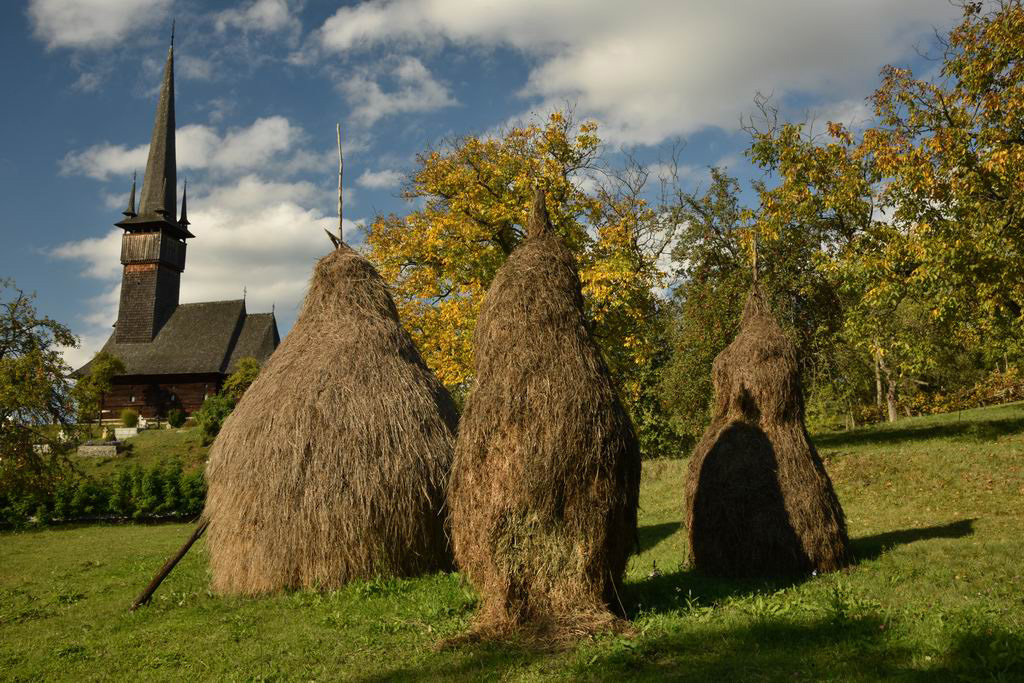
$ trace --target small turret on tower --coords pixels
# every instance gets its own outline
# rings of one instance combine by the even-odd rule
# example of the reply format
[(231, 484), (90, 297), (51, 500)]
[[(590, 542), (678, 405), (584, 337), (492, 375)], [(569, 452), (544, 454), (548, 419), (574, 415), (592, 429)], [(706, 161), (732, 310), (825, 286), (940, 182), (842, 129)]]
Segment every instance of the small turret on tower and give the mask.
[(187, 231), (187, 227), (190, 223), (187, 217), (187, 179), (185, 179), (183, 187), (183, 193), (182, 197), (180, 215), (178, 219), (178, 225)]
[(138, 216), (135, 209), (136, 205), (136, 175), (133, 171), (133, 178), (127, 208), (121, 213), (129, 219)]

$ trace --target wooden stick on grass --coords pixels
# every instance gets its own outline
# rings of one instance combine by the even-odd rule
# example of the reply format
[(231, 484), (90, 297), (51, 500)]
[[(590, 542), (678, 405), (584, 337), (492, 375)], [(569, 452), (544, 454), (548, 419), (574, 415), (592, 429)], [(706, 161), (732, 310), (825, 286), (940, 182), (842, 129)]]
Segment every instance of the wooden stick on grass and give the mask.
[(190, 537), (174, 556), (169, 559), (154, 577), (146, 588), (133, 603), (131, 607), (132, 612), (142, 605), (147, 604), (150, 600), (152, 596), (161, 583), (188, 551), (191, 547), (204, 533), (208, 525), (208, 520), (203, 520), (196, 528)]

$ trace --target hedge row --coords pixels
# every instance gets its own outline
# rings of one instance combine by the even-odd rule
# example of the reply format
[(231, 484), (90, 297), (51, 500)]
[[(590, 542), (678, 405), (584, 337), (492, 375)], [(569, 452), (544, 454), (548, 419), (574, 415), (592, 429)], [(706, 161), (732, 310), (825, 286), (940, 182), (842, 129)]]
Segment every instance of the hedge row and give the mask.
[(41, 525), (57, 522), (195, 517), (201, 513), (206, 495), (205, 481), (201, 469), (185, 475), (180, 462), (173, 461), (144, 470), (137, 466), (124, 469), (114, 478), (102, 480), (82, 476), (67, 479), (45, 494), (11, 495), (0, 497), (0, 528), (21, 528), (32, 524)]

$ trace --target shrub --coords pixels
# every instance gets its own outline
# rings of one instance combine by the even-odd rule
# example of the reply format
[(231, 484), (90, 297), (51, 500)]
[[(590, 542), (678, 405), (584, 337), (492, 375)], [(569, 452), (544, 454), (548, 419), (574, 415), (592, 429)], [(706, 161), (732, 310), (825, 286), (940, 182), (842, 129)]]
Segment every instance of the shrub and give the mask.
[(183, 410), (175, 408), (175, 409), (170, 410), (167, 416), (167, 420), (171, 427), (178, 428), (182, 427), (186, 421), (186, 415)]
[(182, 515), (189, 516), (195, 516), (201, 513), (205, 504), (206, 492), (206, 487), (205, 478), (202, 470), (196, 470), (190, 474), (183, 476), (181, 483), (181, 505), (180, 510)]
[(141, 479), (140, 496), (135, 499), (135, 509), (134, 517), (151, 516), (159, 513), (164, 499), (164, 476), (161, 468), (157, 466), (145, 472)]
[(132, 493), (133, 479), (134, 474), (138, 467), (130, 469), (122, 469), (114, 480), (110, 497), (108, 509), (111, 514), (120, 517), (128, 517), (132, 516), (134, 509)]
[(176, 460), (163, 470), (162, 485), (162, 493), (160, 505), (157, 509), (157, 514), (174, 514), (180, 510), (183, 499), (181, 491), (181, 483), (183, 472), (181, 462)]
[(53, 494), (53, 502), (52, 509), (54, 518), (60, 520), (70, 519), (74, 516), (73, 499), (76, 489), (75, 482), (69, 478), (62, 481), (58, 484)]
[(137, 411), (130, 409), (124, 409), (121, 414), (121, 420), (123, 425), (129, 428), (138, 426), (139, 415)]
[(202, 406), (192, 417), (201, 429), (203, 445), (209, 445), (216, 437), (224, 421), (234, 408), (234, 402), (229, 397), (222, 395), (215, 395), (206, 399)]
[(262, 367), (259, 361), (252, 357), (243, 357), (238, 361), (236, 369), (224, 382), (221, 393), (230, 398), (236, 403), (252, 383), (258, 375)]
[(206, 489), (203, 471), (199, 469), (186, 474), (180, 461), (176, 460), (145, 470), (135, 466), (121, 470), (115, 477), (108, 479), (96, 479), (82, 475), (64, 478), (48, 492), (31, 491), (0, 493), (0, 529), (17, 529), (54, 522), (91, 521), (98, 519), (160, 517), (193, 518), (201, 513), (205, 503)]

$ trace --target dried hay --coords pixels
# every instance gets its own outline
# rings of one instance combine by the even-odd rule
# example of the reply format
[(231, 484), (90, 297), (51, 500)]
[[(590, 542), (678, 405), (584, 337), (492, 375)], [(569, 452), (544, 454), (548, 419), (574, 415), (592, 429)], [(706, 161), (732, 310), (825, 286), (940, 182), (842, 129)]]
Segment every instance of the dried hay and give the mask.
[(465, 404), (448, 492), (456, 563), (480, 593), (481, 605), (473, 627), (477, 636), (541, 633), (558, 638), (618, 625), (610, 609), (620, 608), (621, 582), (627, 559), (635, 546), (640, 460), (632, 425), (615, 392), (610, 374), (587, 329), (575, 258), (550, 226), (543, 192), (537, 190), (525, 240), (498, 271), (482, 305), (475, 333), (476, 380)]
[(714, 418), (691, 456), (686, 493), (691, 565), (710, 574), (726, 576), (784, 576), (837, 570), (849, 563), (848, 539), (843, 512), (825, 468), (807, 434), (796, 350), (778, 324), (756, 286), (745, 304), (738, 336), (715, 360), (712, 373), (715, 393)]
[(256, 595), (291, 588), (333, 589), (353, 579), (384, 575), (412, 575), (453, 566), (444, 526), (443, 497), (458, 418), (451, 398), (422, 361), (410, 337), (402, 327), (387, 286), (370, 263), (343, 244), (317, 262), (310, 287), (296, 323), (224, 425), (211, 450), (206, 475), (209, 489), (204, 517), (209, 520), (208, 547), (215, 592)]

